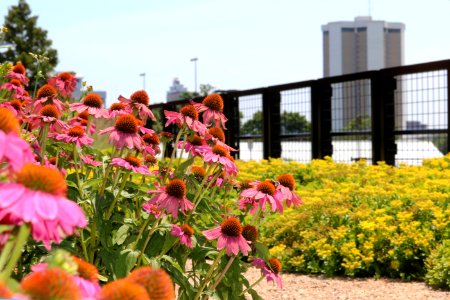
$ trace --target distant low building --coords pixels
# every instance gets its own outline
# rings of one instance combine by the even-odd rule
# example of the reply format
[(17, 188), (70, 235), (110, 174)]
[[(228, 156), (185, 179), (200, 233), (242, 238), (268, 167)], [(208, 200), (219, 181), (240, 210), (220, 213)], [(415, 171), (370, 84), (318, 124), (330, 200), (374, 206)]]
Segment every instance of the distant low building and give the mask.
[(170, 86), (168, 93), (167, 91), (167, 96), (166, 98), (167, 102), (176, 101), (181, 99), (181, 95), (189, 90), (180, 83), (180, 81), (178, 78), (174, 78), (173, 81), (172, 86)]
[[(72, 96), (75, 101), (77, 101), (81, 98), (82, 92), (81, 93), (82, 87), (83, 77), (79, 75), (76, 75), (77, 84)], [(104, 106), (106, 106), (106, 103), (107, 93), (108, 92), (99, 90), (94, 90), (90, 92), (92, 93), (96, 93), (102, 98)]]

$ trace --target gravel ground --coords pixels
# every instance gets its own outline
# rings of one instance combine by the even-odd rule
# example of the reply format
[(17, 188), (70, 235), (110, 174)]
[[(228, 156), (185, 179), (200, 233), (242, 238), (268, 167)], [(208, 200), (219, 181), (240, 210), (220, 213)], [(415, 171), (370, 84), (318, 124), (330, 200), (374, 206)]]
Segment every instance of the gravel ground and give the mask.
[[(368, 279), (328, 278), (321, 276), (314, 276), (290, 274), (282, 274), (283, 289), (280, 289), (271, 283), (267, 283), (264, 279), (255, 289), (265, 300), (274, 299), (290, 300), (299, 299), (325, 299), (329, 300), (338, 299), (357, 300), (384, 299), (382, 300), (394, 299), (437, 300), (450, 299), (450, 292), (431, 289), (422, 282), (403, 282), (398, 280), (384, 279)], [(254, 268), (250, 268), (246, 275), (247, 279), (252, 283), (256, 281), (260, 275), (260, 271)]]

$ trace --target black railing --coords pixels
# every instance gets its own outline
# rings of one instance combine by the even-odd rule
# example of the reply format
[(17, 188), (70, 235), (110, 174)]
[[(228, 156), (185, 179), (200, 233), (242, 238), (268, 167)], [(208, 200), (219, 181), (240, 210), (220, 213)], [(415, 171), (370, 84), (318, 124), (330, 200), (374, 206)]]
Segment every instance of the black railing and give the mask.
[[(331, 155), (336, 161), (348, 162), (366, 159), (372, 163), (380, 161), (393, 165), (403, 162), (417, 164), (425, 158), (446, 154), (449, 149), (450, 118), (449, 86), (450, 60), (433, 62), (364, 72), (240, 91), (220, 91), (225, 103), (224, 113), (228, 117), (226, 137), (229, 145), (240, 150), (236, 157), (244, 159), (259, 159), (273, 157), (279, 157), (304, 162)], [(186, 100), (149, 106), (152, 110), (165, 109), (172, 110), (187, 103)]]

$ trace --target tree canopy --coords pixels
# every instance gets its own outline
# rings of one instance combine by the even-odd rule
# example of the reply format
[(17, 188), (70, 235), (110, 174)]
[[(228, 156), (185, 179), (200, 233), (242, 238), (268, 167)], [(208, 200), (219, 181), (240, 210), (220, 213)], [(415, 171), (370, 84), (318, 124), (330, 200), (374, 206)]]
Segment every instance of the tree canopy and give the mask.
[[(297, 112), (291, 112), (283, 111), (280, 117), (281, 119), (281, 134), (294, 134), (299, 133), (306, 132), (310, 131), (311, 127), (310, 123), (305, 116), (301, 115)], [(263, 132), (263, 116), (262, 111), (258, 111), (254, 113), (253, 117), (241, 125), (240, 132), (241, 135), (261, 135)], [(244, 115), (240, 112), (240, 118)]]
[[(13, 45), (10, 49), (3, 53), (0, 53), (0, 61), (9, 61), (13, 63), (20, 61), (26, 68), (28, 73), (27, 75), (30, 79), (30, 84), (34, 85), (39, 70), (41, 71), (44, 78), (39, 78), (39, 85), (43, 84), (49, 73), (53, 71), (58, 62), (57, 55), (57, 51), (51, 47), (52, 41), (47, 38), (47, 31), (37, 26), (38, 16), (31, 16), (31, 9), (25, 0), (20, 0), (16, 6), (11, 6), (5, 18), (3, 26), (8, 30), (4, 35), (4, 42)], [(41, 61), (39, 67), (34, 57), (28, 53), (31, 53), (45, 56), (49, 60)]]

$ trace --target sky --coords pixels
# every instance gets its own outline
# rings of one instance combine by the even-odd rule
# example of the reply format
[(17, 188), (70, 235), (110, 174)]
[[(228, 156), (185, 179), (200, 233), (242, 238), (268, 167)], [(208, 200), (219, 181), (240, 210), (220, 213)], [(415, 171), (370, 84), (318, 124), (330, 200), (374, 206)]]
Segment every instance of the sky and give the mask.
[[(163, 102), (175, 76), (192, 92), (195, 88), (194, 63), (189, 60), (197, 57), (197, 82), (211, 85), (220, 90), (235, 89), (240, 90), (319, 78), (322, 77), (322, 40), (321, 25), (336, 21), (352, 21), (357, 16), (371, 15), (374, 20), (384, 20), (390, 22), (401, 22), (405, 24), (405, 65), (450, 58), (450, 38), (448, 32), (450, 25), (450, 0), (269, 0), (127, 0), (79, 0), (75, 1), (49, 0), (28, 0), (33, 15), (39, 16), (37, 25), (48, 31), (48, 37), (58, 51), (59, 62), (56, 71), (74, 71), (97, 90), (105, 90), (107, 94), (107, 104), (112, 104), (120, 94), (127, 97), (144, 86), (143, 79), (139, 74), (145, 73), (145, 87), (150, 96), (151, 103)], [(0, 0), (0, 14), (3, 18), (11, 5), (17, 4), (17, 0)]]

